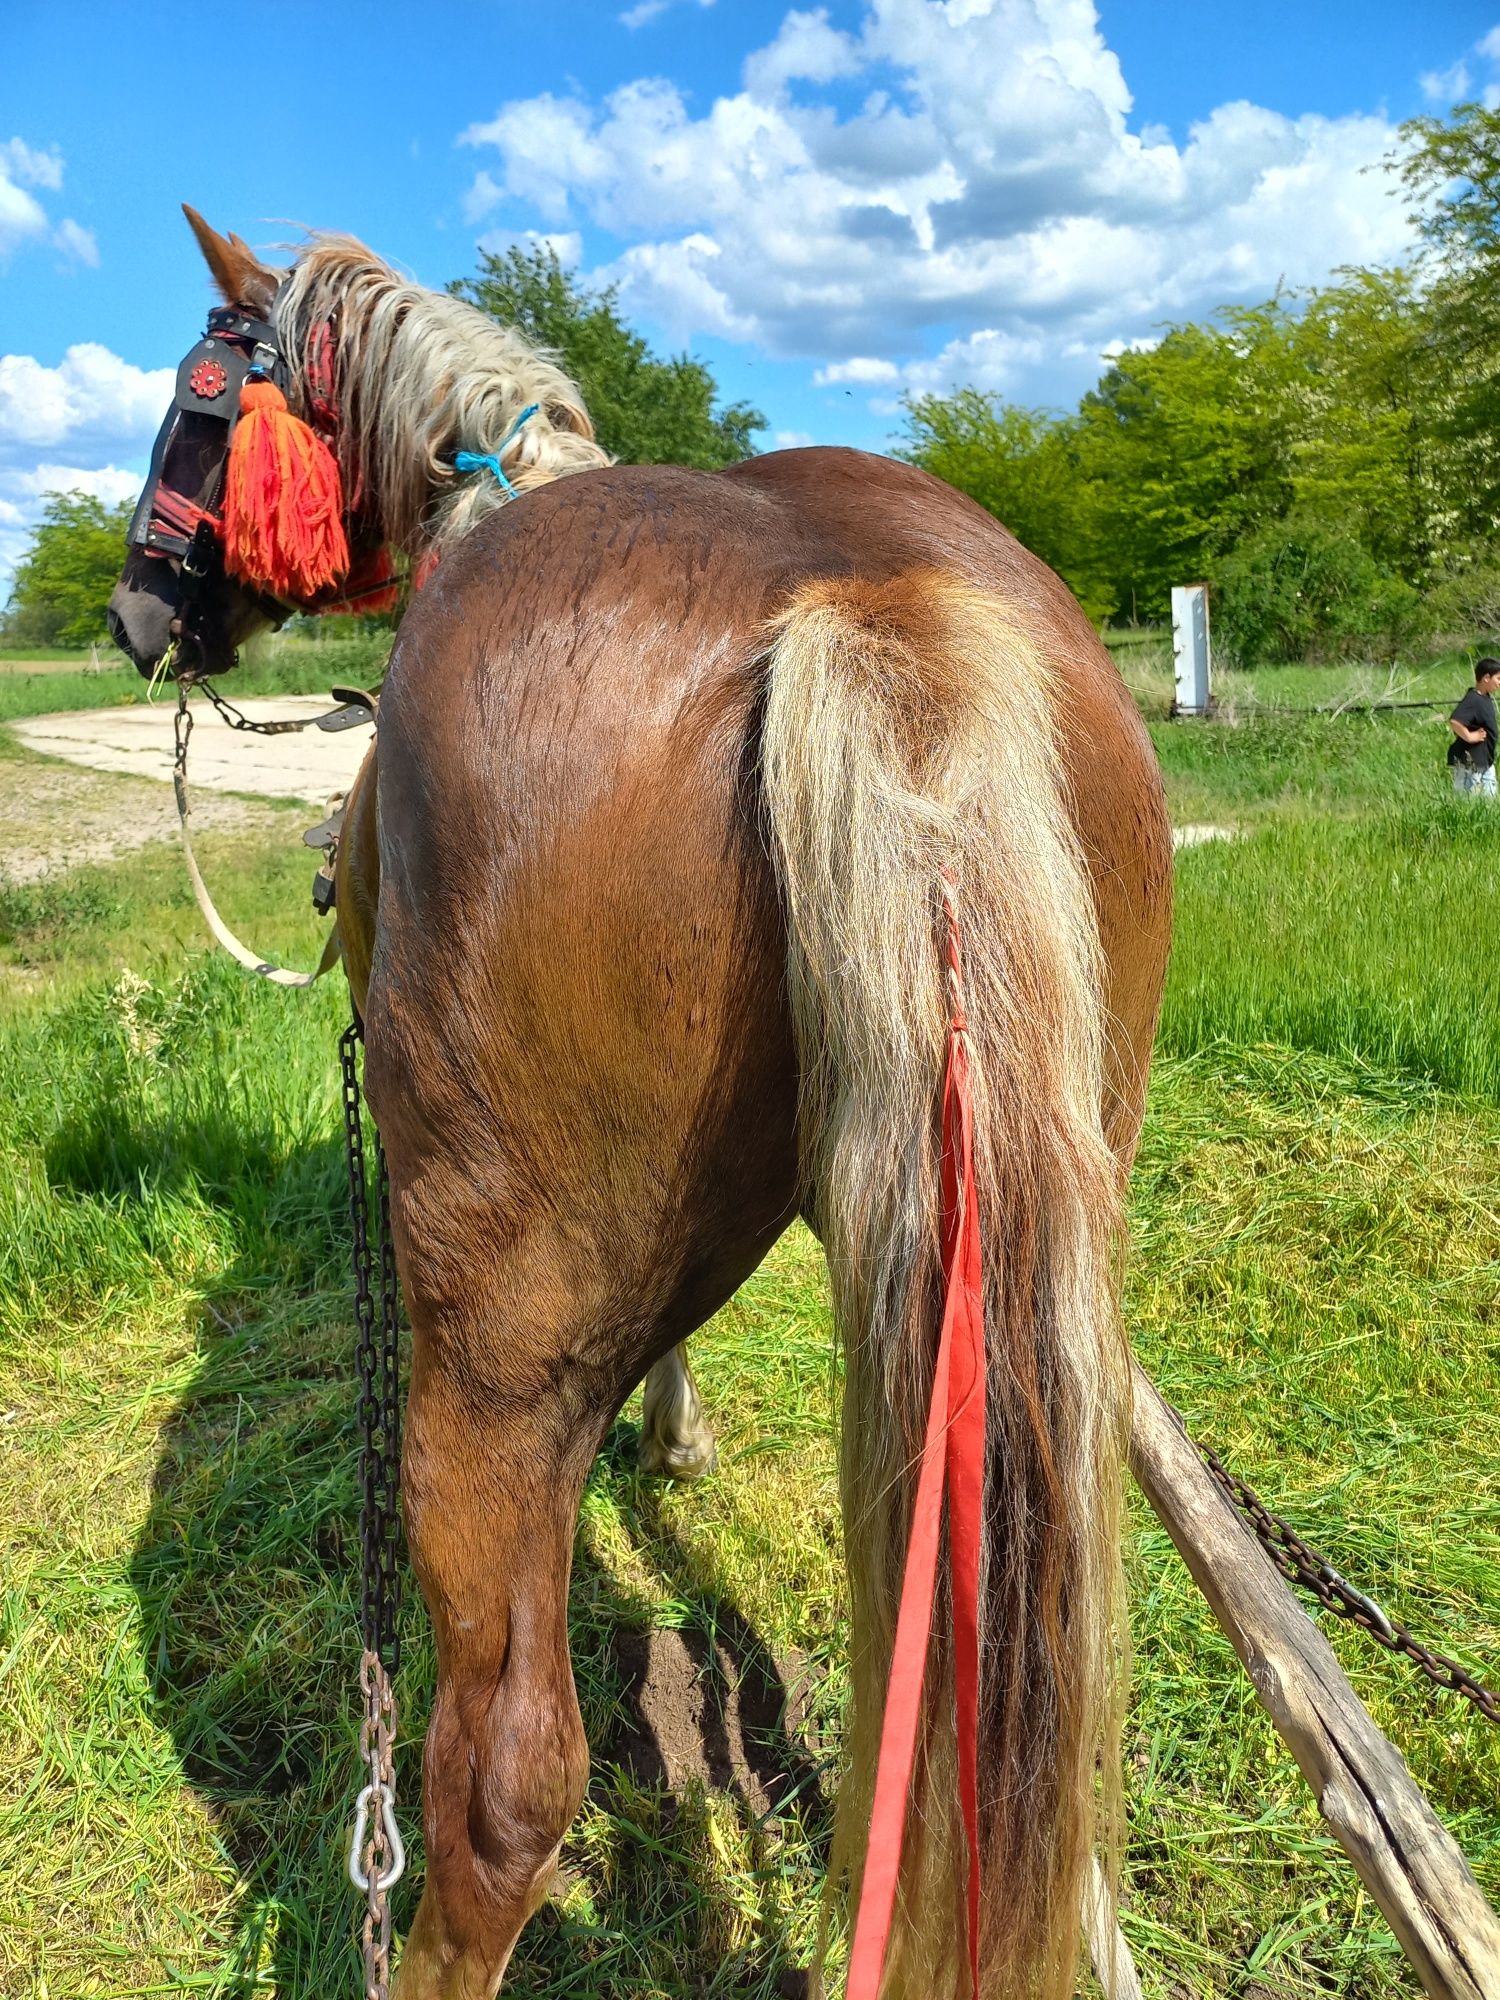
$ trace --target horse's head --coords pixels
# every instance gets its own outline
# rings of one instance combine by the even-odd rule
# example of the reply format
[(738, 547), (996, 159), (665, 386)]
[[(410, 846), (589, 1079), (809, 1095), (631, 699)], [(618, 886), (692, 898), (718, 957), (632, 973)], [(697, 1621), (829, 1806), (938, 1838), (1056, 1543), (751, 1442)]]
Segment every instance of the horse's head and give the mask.
[(191, 207), (183, 208), (224, 304), (209, 314), (207, 330), (178, 368), (174, 396), (157, 437), (146, 482), (130, 526), (127, 559), (107, 610), (110, 634), (145, 676), (153, 673), (173, 645), (182, 668), (198, 674), (218, 672), (234, 665), (237, 647), (257, 631), (283, 621), (292, 608), (227, 576), (218, 518), (230, 440), (245, 383), (253, 370), (275, 381), (285, 371), (272, 318), (282, 274), (260, 263), (239, 237), (218, 235)]
[(551, 478), (607, 465), (575, 383), (524, 339), (463, 300), (415, 286), (351, 237), (313, 236), (287, 272), (263, 266), (239, 238), (222, 236), (185, 208), (221, 298), (202, 339), (183, 360), (129, 534), (129, 556), (108, 608), (111, 635), (146, 675), (173, 649), (174, 672), (196, 676), (229, 668), (245, 638), (297, 610), (388, 610), (396, 599), (391, 556), (404, 556), (418, 576), (489, 511)]

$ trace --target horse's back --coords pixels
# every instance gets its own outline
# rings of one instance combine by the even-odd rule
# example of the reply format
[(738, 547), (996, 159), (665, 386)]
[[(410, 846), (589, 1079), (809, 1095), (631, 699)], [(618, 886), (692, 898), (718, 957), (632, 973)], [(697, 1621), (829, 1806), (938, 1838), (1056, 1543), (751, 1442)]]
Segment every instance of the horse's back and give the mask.
[[(380, 753), (381, 895), (375, 982), (400, 1017), (410, 1065), (489, 1064), (507, 1099), (538, 1102), (574, 1078), (584, 1122), (577, 1141), (607, 1159), (623, 1131), (655, 1126), (680, 1146), (688, 1107), (718, 1103), (717, 1118), (751, 1119), (767, 1141), (760, 1176), (790, 1174), (793, 1067), (784, 1001), (784, 931), (761, 825), (755, 764), (767, 621), (808, 577), (855, 576), (874, 583), (935, 568), (1003, 600), (1054, 675), (1056, 730), (1074, 817), (1095, 888), (1116, 1042), (1112, 1096), (1128, 1108), (1121, 1139), (1132, 1135), (1165, 954), (1170, 862), (1154, 759), (1131, 700), (1071, 593), (988, 514), (934, 478), (901, 463), (846, 450), (803, 450), (751, 460), (724, 473), (622, 466), (565, 479), (490, 517), (442, 563), (403, 624), (382, 702)], [(726, 1073), (742, 1078), (744, 1095), (729, 1112), (721, 1105)]]

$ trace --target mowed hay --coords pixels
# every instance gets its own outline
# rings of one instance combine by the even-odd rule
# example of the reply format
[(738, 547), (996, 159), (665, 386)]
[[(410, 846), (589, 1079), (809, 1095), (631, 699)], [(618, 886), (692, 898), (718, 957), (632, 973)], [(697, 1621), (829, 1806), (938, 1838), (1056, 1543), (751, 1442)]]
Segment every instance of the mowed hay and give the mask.
[[(271, 1994), (290, 2000), (354, 1990), (355, 1901), (342, 1876), (355, 1762), (356, 1440), (334, 1040), (346, 1006), (336, 983), (295, 998), (262, 989), (204, 953), (175, 854), (154, 848), (11, 904), (0, 973), (0, 1510), (6, 1523), (0, 1631), (0, 1995)], [(1500, 1223), (1500, 1118), (1488, 1056), (1500, 1025), (1470, 899), (1493, 874), (1496, 818), (1390, 814), (1384, 762), (1349, 779), (1366, 816), (1312, 815), (1255, 780), (1269, 830), (1179, 858), (1179, 948), (1135, 1191), (1128, 1313), (1144, 1362), (1193, 1422), (1354, 1579), (1444, 1649), (1500, 1680)], [(575, 1660), (596, 1769), (553, 1899), (522, 1939), (507, 1991), (552, 2000), (780, 2000), (810, 1956), (837, 1756), (845, 1638), (825, 1289), (817, 1246), (799, 1228), (695, 1344), (695, 1363), (720, 1441), (721, 1471), (698, 1487), (667, 1488), (634, 1472), (634, 1409), (617, 1425), (586, 1489), (572, 1590)], [(1137, 1507), (1128, 1548), (1136, 1654), (1127, 1750), (1126, 1932), (1155, 1994), (1386, 1997), (1415, 1984), (1155, 1521)], [(1344, 1627), (1330, 1628), (1341, 1659), (1494, 1895), (1500, 1896), (1500, 1732)], [(302, 853), (211, 835), (206, 863), (234, 921), (303, 964), (316, 944)], [(396, 1894), (398, 1926), (410, 1922), (422, 1864), (415, 1800), (432, 1661), (421, 1604), (407, 1603), (400, 1775), (414, 1871)], [(1178, 816), (1236, 820), (1249, 785), (1215, 787), (1201, 738), (1173, 744)], [(696, 1746), (653, 1692), (643, 1634), (667, 1630), (660, 1660), (697, 1663)], [(1374, 739), (1432, 792), (1432, 732)], [(652, 1768), (651, 1734), (683, 1779), (673, 1795)]]

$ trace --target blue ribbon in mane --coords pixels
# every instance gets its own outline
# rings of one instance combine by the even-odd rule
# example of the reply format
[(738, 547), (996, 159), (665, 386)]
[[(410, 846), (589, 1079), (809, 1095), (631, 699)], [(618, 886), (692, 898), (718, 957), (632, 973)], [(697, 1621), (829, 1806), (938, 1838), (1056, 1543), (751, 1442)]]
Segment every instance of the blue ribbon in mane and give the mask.
[(534, 402), (522, 410), (515, 419), (494, 453), (460, 451), (455, 454), (454, 465), (457, 472), (466, 473), (487, 469), (494, 475), (511, 499), (517, 497), (516, 490), (504, 471), (502, 463), (503, 454), (527, 421), (539, 413), (540, 405)]

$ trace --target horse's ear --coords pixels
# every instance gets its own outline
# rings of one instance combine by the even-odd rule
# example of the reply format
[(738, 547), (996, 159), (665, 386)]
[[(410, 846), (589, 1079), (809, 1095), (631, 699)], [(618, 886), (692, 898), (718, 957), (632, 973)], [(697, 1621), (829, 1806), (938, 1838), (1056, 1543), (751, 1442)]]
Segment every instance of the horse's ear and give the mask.
[(214, 282), (226, 304), (249, 307), (261, 313), (269, 312), (278, 286), (279, 274), (259, 261), (244, 242), (232, 233), (226, 238), (213, 229), (192, 206), (183, 203), (183, 212), (202, 252)]

